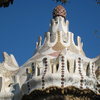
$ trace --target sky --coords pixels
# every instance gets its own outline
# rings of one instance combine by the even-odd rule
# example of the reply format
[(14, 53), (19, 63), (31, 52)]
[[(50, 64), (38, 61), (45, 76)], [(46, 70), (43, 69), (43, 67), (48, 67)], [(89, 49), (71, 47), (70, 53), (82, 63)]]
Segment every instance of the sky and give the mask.
[[(24, 64), (30, 57), (32, 57), (35, 50), (36, 44), (37, 41), (39, 36), (45, 37), (44, 36), (45, 32), (48, 32), (49, 28), (50, 21), (52, 18), (52, 12), (55, 7), (61, 3), (55, 3), (51, 0), (15, 0), (13, 5), (11, 5), (7, 8), (0, 8), (0, 62), (2, 62), (3, 61), (2, 52), (6, 52), (9, 54), (13, 54), (15, 57), (19, 65), (20, 66)], [(67, 12), (67, 20), (69, 20), (69, 31), (73, 32), (75, 36), (75, 41), (77, 36), (80, 36), (82, 39), (83, 45), (84, 43), (83, 49), (86, 54), (86, 56), (90, 58), (94, 58), (100, 55), (100, 4), (96, 4), (96, 0), (70, 0), (70, 1), (68, 4), (62, 5), (66, 8)]]

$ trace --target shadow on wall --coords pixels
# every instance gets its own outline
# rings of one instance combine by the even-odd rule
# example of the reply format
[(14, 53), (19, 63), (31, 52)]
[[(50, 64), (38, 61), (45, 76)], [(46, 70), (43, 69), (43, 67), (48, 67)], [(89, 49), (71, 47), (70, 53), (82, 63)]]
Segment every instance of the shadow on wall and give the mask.
[(14, 93), (14, 97), (13, 100), (20, 100), (22, 95), (21, 96), (21, 92), (19, 92), (20, 90), (19, 84), (15, 84), (13, 88), (14, 88), (14, 91), (11, 91)]
[(2, 85), (2, 77), (0, 77), (0, 91), (1, 93)]

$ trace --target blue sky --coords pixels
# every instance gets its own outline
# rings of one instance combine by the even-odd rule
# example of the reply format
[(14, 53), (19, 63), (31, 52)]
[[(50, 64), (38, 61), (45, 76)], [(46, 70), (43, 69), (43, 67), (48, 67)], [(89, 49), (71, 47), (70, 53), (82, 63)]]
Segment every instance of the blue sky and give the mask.
[[(60, 4), (59, 3), (55, 3), (51, 0), (15, 0), (14, 4), (10, 6), (7, 8), (0, 8), (0, 60), (2, 63), (2, 52), (6, 51), (7, 52), (14, 55), (19, 65), (21, 65), (25, 63), (33, 54), (35, 49), (35, 45), (37, 40), (40, 35), (43, 37), (46, 31), (47, 32), (49, 28), (50, 19), (51, 21), (52, 17), (52, 12), (53, 8)], [(84, 46), (83, 48), (85, 52), (87, 57), (93, 58), (99, 55), (100, 53), (100, 5), (97, 5), (95, 0), (70, 0), (69, 4), (63, 5), (66, 8), (67, 12), (67, 19), (69, 20), (70, 26), (70, 31), (74, 33), (75, 35), (75, 37), (79, 35), (81, 37), (84, 44)], [(95, 33), (96, 30), (98, 30), (99, 31)]]

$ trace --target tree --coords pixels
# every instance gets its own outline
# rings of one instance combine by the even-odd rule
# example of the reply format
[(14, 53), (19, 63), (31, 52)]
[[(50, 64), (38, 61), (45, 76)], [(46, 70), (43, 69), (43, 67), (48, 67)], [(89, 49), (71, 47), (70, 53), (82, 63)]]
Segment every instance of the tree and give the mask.
[(0, 0), (0, 7), (4, 7), (4, 8), (9, 6), (9, 4), (13, 4), (13, 1), (15, 0)]
[(100, 4), (100, 0), (96, 0), (97, 4)]
[[(15, 0), (0, 0), (0, 7), (8, 7), (10, 5), (8, 4), (13, 4), (13, 1)], [(56, 2), (61, 2), (63, 4), (68, 2), (68, 0), (52, 0)]]
[(56, 2), (61, 2), (63, 4), (67, 3), (69, 0), (52, 0)]
[[(14, 0), (0, 0), (0, 7), (4, 7), (4, 8), (9, 6), (11, 3), (12, 5)], [(67, 2), (71, 0), (52, 0), (56, 2), (61, 2), (63, 4), (69, 3)], [(100, 4), (100, 0), (96, 0), (96, 3), (99, 4)]]

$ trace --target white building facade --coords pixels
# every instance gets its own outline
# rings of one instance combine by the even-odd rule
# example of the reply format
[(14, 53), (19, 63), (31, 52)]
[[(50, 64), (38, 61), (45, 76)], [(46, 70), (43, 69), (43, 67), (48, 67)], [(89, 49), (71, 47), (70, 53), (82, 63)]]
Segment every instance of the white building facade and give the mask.
[[(63, 95), (66, 92), (65, 89), (66, 88), (72, 87), (81, 91), (88, 91), (89, 93), (93, 93), (93, 95), (98, 97), (100, 99), (99, 97), (100, 93), (100, 58), (99, 56), (95, 58), (92, 59), (87, 57), (86, 56), (83, 50), (83, 42), (82, 44), (81, 39), (78, 35), (77, 38), (77, 45), (74, 41), (74, 35), (73, 33), (69, 31), (69, 22), (66, 18), (66, 10), (60, 5), (54, 9), (53, 14), (53, 18), (51, 21), (49, 32), (48, 31), (45, 35), (44, 42), (42, 45), (42, 37), (38, 37), (40, 38), (36, 44), (36, 52), (23, 66), (19, 67), (13, 55), (8, 55), (8, 54), (4, 52), (3, 54), (4, 58), (4, 60), (0, 65), (0, 100), (24, 100), (22, 96), (29, 95), (35, 91), (46, 91), (47, 93), (51, 93), (50, 90), (59, 89), (61, 89)], [(28, 99), (26, 100), (30, 100), (32, 99)]]

